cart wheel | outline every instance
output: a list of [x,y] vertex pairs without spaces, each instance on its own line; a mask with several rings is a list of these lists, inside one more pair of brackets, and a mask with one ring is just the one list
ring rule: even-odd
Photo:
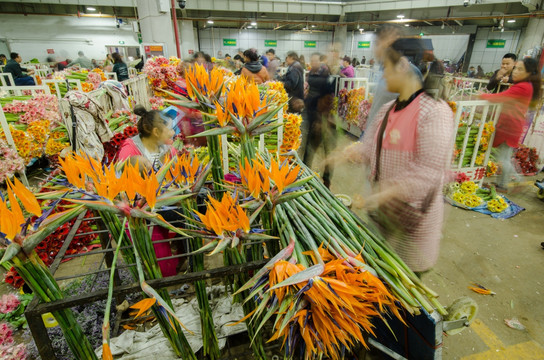
[[[447,309],[448,313],[446,317],[446,321],[453,321],[462,319],[466,318],[469,325],[472,323],[476,316],[478,311],[478,305],[472,298],[468,297],[462,297],[455,300]],[[454,335],[459,333],[465,329],[465,326],[456,329],[452,329],[445,332],[449,335]]]
[[538,189],[537,195],[538,199],[543,200],[544,202],[544,190],[543,188],[539,188],[539,191]]

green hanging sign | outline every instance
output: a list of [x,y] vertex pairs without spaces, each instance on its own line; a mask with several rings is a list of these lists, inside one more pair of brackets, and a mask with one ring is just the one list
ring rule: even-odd
[[498,39],[495,39],[491,40],[487,40],[487,44],[486,48],[504,48],[505,46],[506,40]]
[[304,47],[307,48],[316,48],[316,41],[304,41]]
[[265,47],[277,47],[277,40],[264,40]]
[[223,46],[236,46],[237,44],[237,43],[236,39],[223,39]]
[[358,48],[370,48],[370,41],[359,41],[358,44]]

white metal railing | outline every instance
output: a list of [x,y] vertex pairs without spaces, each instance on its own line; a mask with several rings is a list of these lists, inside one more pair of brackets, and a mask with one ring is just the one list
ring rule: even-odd
[[365,91],[365,99],[368,99],[369,91],[369,78],[345,78],[337,77],[337,84],[335,94],[337,97],[340,91],[340,90],[345,88],[349,91],[350,90],[359,88],[364,87]]
[[[500,114],[502,105],[482,100],[477,101],[461,101],[457,102],[457,109],[455,115],[454,122],[456,131],[451,148],[453,148],[457,140],[462,141],[462,147],[456,150],[459,154],[454,154],[452,164],[452,170],[456,173],[464,173],[472,180],[481,185],[486,173],[486,169],[492,147],[495,132],[492,133],[488,141],[487,149],[483,153],[484,155],[481,166],[476,164],[483,133],[484,127],[486,123],[491,122],[495,128]],[[462,135],[459,124],[466,125],[466,132]],[[470,153],[472,145],[473,146],[472,155]],[[476,137],[474,142],[470,139]]]
[[46,85],[50,84],[54,84],[53,85],[55,89],[55,94],[59,100],[62,99],[62,95],[60,89],[60,84],[66,84],[66,80],[67,80],[70,85],[72,89],[77,90],[83,92],[81,81],[78,79],[67,79],[65,80],[61,79],[45,79],[41,82]]
[[0,85],[3,86],[15,86],[15,83],[13,77],[11,73],[0,73]]
[[135,68],[131,67],[129,67],[128,70],[129,77],[132,78],[138,76],[138,72]]
[[128,79],[122,82],[126,87],[129,98],[129,103],[133,109],[135,104],[140,104],[144,106],[148,109],[150,109],[151,90],[148,85],[148,80],[146,75],[142,74],[134,78]]
[[105,75],[109,80],[113,80],[118,81],[117,73],[113,72],[104,72]]
[[6,96],[12,96],[33,95],[41,93],[51,94],[49,86],[43,85],[36,85],[34,86],[4,86],[0,87],[0,93],[6,93]]

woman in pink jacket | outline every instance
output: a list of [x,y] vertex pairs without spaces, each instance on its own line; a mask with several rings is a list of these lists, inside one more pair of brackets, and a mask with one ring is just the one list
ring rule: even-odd
[[[141,170],[146,172],[153,171],[160,168],[166,157],[171,157],[176,156],[176,151],[171,145],[173,137],[175,133],[171,125],[171,120],[162,117],[159,111],[153,110],[148,112],[142,105],[137,105],[134,110],[135,114],[140,116],[137,126],[139,134],[126,140],[123,144],[119,154],[119,161],[127,160],[133,163],[138,162]],[[163,277],[176,275],[176,269],[179,262],[178,258],[158,261]],[[154,245],[157,258],[162,258],[172,256],[171,246],[169,242],[161,242]],[[152,233],[152,242],[170,238],[169,231],[163,227],[155,226]],[[170,211],[160,213],[168,221],[172,221]]]
[[538,70],[538,62],[534,59],[530,58],[526,58],[517,62],[512,72],[512,79],[514,83],[509,89],[503,92],[495,94],[481,94],[480,98],[493,102],[498,102],[503,103],[502,111],[497,124],[493,147],[498,148],[499,152],[496,158],[502,163],[502,172],[498,182],[500,188],[505,189],[512,176],[516,172],[511,160],[514,149],[518,147],[522,141],[529,125],[526,119],[526,114],[531,104],[535,105],[540,99],[541,83],[542,85],[541,76]]

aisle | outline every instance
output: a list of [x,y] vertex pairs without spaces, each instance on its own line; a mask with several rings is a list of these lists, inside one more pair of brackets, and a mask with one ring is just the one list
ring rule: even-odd
[[[544,225],[544,203],[536,198],[536,186],[527,186],[519,193],[508,197],[527,210],[509,220],[497,220],[485,215],[448,206],[446,208],[446,219],[439,261],[433,270],[423,277],[426,283],[440,294],[441,302],[446,306],[460,296],[471,296],[479,305],[478,324],[458,335],[444,338],[443,360],[510,359],[544,359],[544,309],[542,305],[544,293],[544,251],[539,244],[543,241]],[[351,196],[360,192],[365,173],[357,166],[345,164],[336,167],[331,188],[334,193],[345,193]],[[477,294],[466,288],[473,282],[478,282],[493,290],[498,295],[486,296]],[[504,324],[504,320],[517,317],[527,330],[523,331],[511,329]],[[352,136],[338,140],[339,148],[353,141]],[[319,171],[319,163],[322,157],[319,153],[315,160],[314,168]]]

